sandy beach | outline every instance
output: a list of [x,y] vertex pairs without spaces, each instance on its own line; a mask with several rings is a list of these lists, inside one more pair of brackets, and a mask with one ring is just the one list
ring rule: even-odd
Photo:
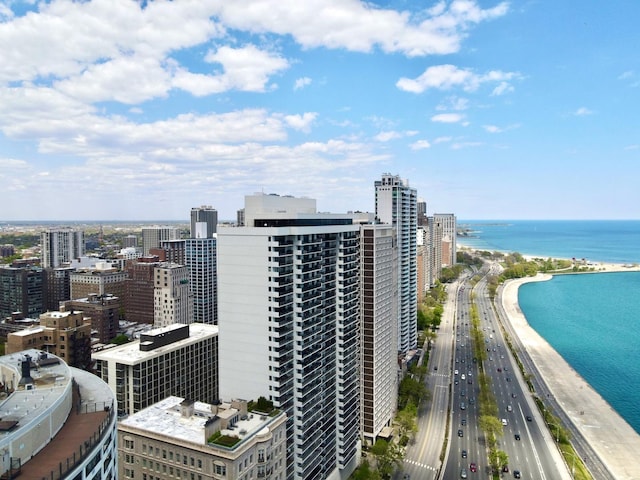
[[[518,288],[525,282],[551,280],[551,275],[539,274],[535,277],[530,277],[506,282],[502,291],[502,305],[513,330],[535,365],[538,372],[530,372],[540,377],[581,436],[585,439],[609,470],[614,478],[620,480],[640,480],[640,463],[637,458],[640,447],[640,436],[532,327],[528,323],[518,304]],[[639,271],[640,267],[602,263],[594,265],[595,272]]]

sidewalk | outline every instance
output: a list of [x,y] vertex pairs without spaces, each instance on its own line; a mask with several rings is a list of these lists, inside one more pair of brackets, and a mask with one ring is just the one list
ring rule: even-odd
[[510,281],[506,283],[502,292],[502,305],[513,328],[551,392],[580,433],[606,465],[617,480],[640,480],[640,463],[637,456],[640,451],[640,435],[574,370],[566,362],[537,332],[530,327],[518,304],[518,287],[526,282],[547,280],[552,276],[539,274],[538,276]]

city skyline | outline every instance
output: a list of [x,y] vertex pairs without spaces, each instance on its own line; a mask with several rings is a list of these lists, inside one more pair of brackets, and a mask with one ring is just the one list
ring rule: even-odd
[[183,220],[196,205],[213,205],[222,220],[233,220],[246,195],[260,192],[316,198],[319,211],[375,210],[373,181],[383,172],[402,176],[427,203],[428,214],[454,212],[459,219],[637,219],[640,193],[634,184],[640,173],[637,109],[640,103],[640,73],[634,50],[639,38],[635,24],[640,4],[627,0],[612,5],[560,3],[544,0],[525,3],[459,0],[440,2],[326,0],[320,3],[288,1],[198,2],[197,7],[179,2],[13,2],[0,7],[0,175],[8,205],[0,221],[35,220]]

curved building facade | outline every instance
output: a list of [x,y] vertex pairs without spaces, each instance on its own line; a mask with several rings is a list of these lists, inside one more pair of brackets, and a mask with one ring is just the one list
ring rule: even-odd
[[0,396],[0,477],[5,478],[46,478],[52,480],[70,478],[76,480],[117,478],[116,464],[117,426],[115,397],[105,382],[90,373],[69,366],[59,357],[39,350],[31,349],[0,357],[0,378],[2,382]]

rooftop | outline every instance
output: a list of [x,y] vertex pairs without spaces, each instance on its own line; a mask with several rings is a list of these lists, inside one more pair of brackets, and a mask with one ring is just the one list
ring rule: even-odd
[[[201,402],[195,402],[193,416],[182,416],[181,405],[184,399],[180,397],[170,396],[120,421],[121,425],[159,434],[189,442],[203,445],[207,443],[204,433],[206,424],[217,417],[228,418],[240,412],[228,404],[218,405],[218,412],[214,413],[216,406]],[[242,440],[262,432],[276,417],[271,417],[255,412],[249,412],[248,414],[240,417],[233,427],[222,429],[220,433],[227,436],[237,437]]]
[[[108,350],[104,350],[93,354],[91,358],[107,361],[114,361],[119,363],[131,365],[163,354],[174,349],[194,343],[211,336],[217,336],[218,332],[218,326],[199,323],[193,323],[189,325],[189,337],[148,351],[144,351],[140,349],[141,344],[140,339]],[[165,333],[185,326],[181,324],[175,324],[146,331],[144,335],[155,335],[159,333]]]

